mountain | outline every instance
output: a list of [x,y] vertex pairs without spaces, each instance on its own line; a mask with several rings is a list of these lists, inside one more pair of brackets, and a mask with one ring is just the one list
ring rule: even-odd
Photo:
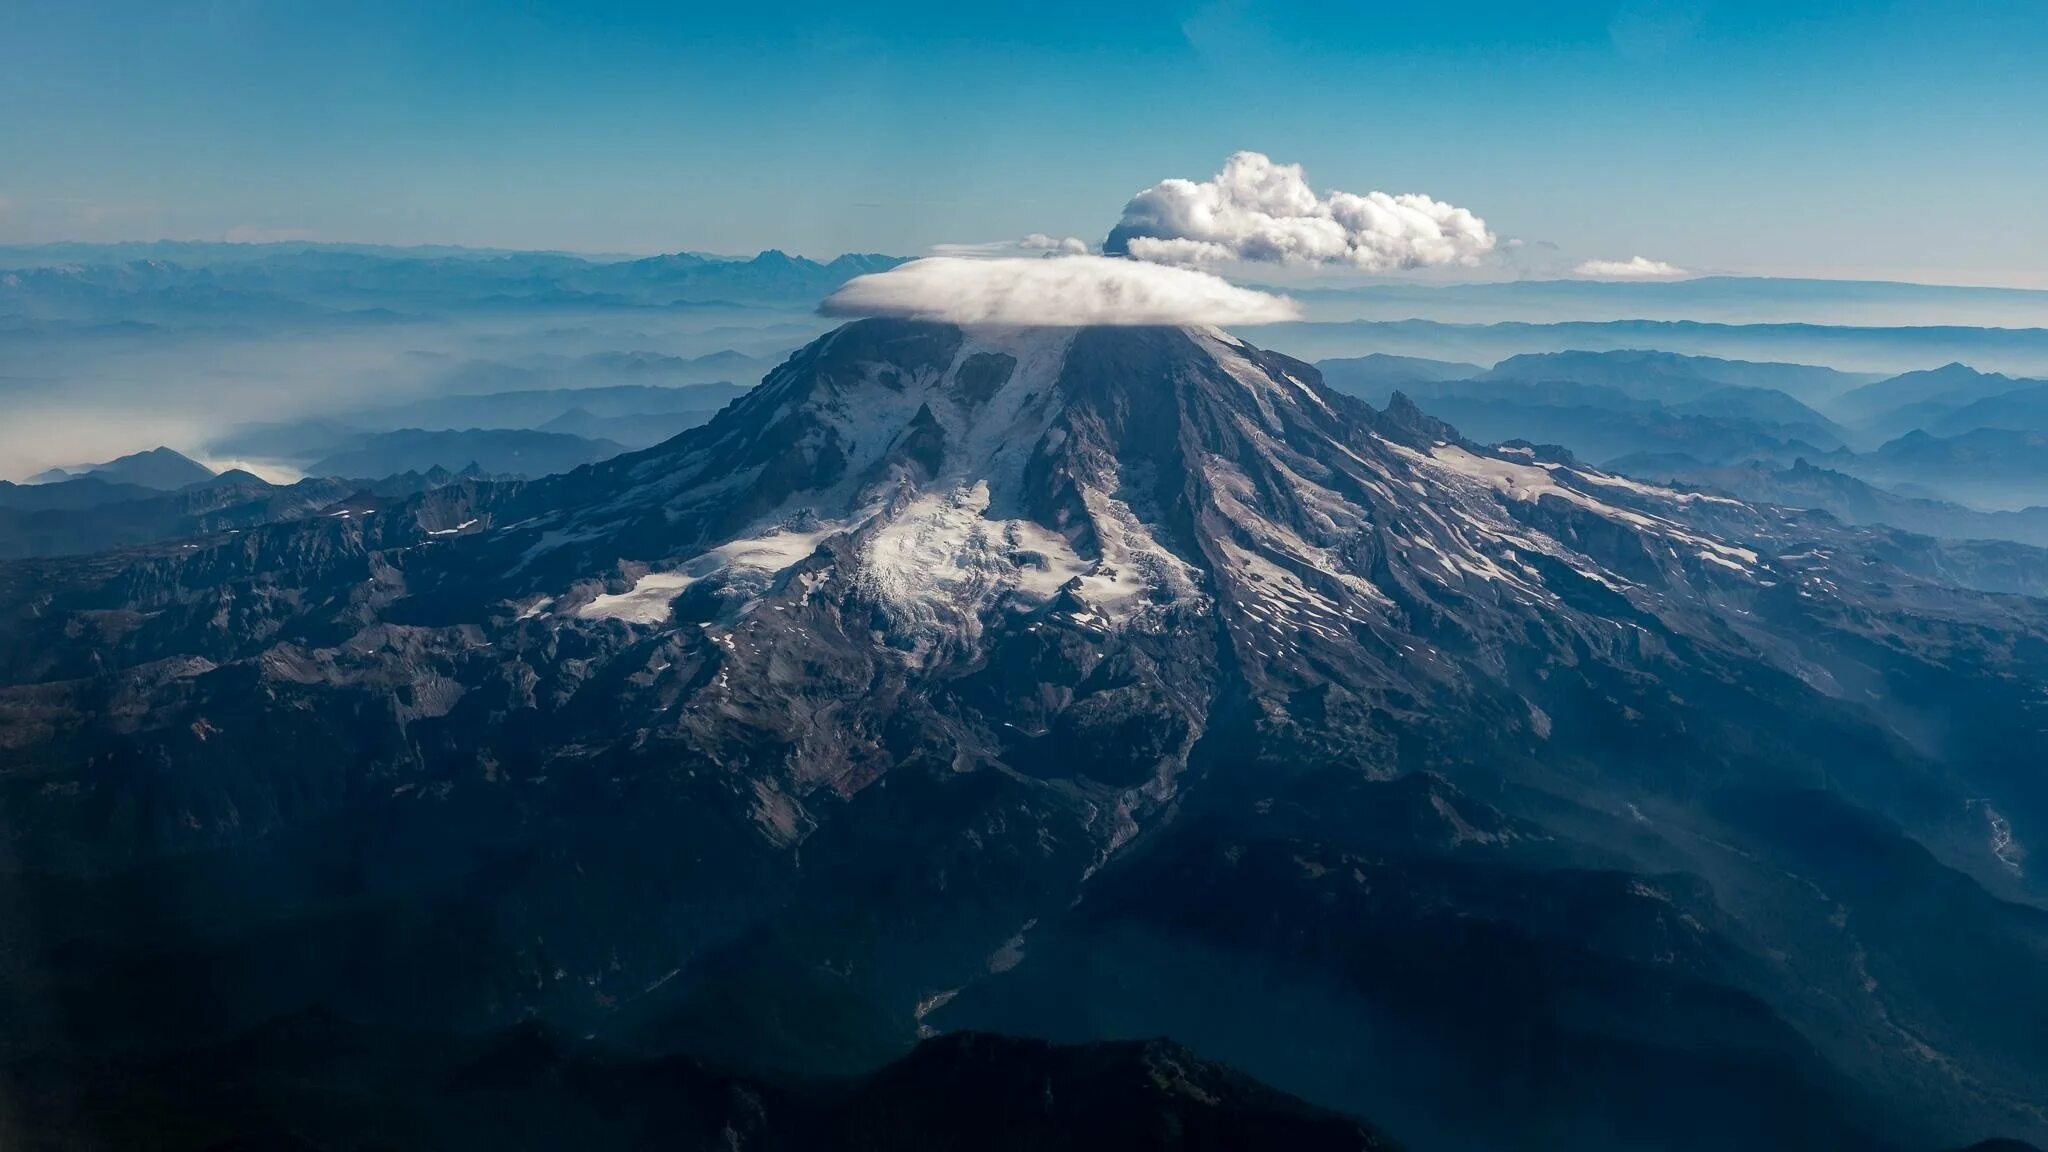
[[438,469],[363,480],[312,477],[290,485],[275,485],[243,470],[229,470],[209,480],[170,493],[131,485],[107,485],[90,476],[56,484],[21,486],[0,484],[0,559],[84,554],[181,538],[237,532],[265,524],[319,514],[353,497],[360,508],[364,500],[407,496],[462,479],[456,473]]
[[1335,390],[1368,399],[1421,383],[1470,378],[1482,375],[1485,370],[1478,365],[1375,353],[1360,357],[1325,360],[1317,364],[1326,384]]
[[[43,1068],[182,1059],[313,1008],[366,1027],[470,1034],[532,1020],[627,1053],[791,1081],[867,1076],[916,1051],[927,1031],[984,1031],[1086,1044],[1164,1036],[1318,1107],[1366,1117],[1418,1149],[1946,1148],[1997,1133],[2039,1141],[2048,1064],[2048,898],[2029,853],[2048,817],[2036,750],[2048,732],[2048,601],[2048,554],[1965,546],[1611,475],[1527,442],[1485,448],[1398,396],[1380,410],[1326,387],[1314,367],[1209,329],[989,330],[880,319],[847,324],[806,347],[706,424],[654,447],[537,480],[466,482],[240,533],[104,556],[0,565],[1,1052]],[[1048,1095],[947,1082],[948,1053],[908,1097],[987,1108]],[[316,1099],[352,1081],[315,1072],[302,1083]]]
[[1680,483],[1733,495],[1748,502],[1824,511],[1850,524],[1881,524],[1944,539],[2006,540],[2048,549],[2048,507],[1986,513],[1949,502],[1901,496],[1843,472],[1815,466],[1802,457],[1783,469],[1760,461],[1716,467],[1684,455],[1627,457],[1610,462],[1614,470],[1657,483]]
[[[1788,460],[1809,452],[1843,448],[1847,434],[1828,418],[1780,389],[1736,381],[1773,380],[1817,394],[1845,378],[1831,370],[1784,364],[1754,364],[1640,351],[1532,354],[1509,357],[1487,371],[1398,380],[1383,368],[1376,379],[1351,366],[1380,361],[1323,361],[1317,365],[1336,388],[1381,405],[1397,390],[1481,441],[1523,440],[1558,444],[1593,460],[1650,454],[1678,453],[1718,462],[1754,459]],[[1384,361],[1388,366],[1413,363],[1397,357]]]
[[1944,438],[1915,430],[1868,453],[1830,455],[1828,464],[1901,493],[1942,499],[1986,509],[2015,509],[2048,504],[2048,434],[1982,428]]
[[606,440],[630,448],[644,448],[668,439],[686,430],[703,424],[715,414],[716,407],[672,412],[599,416],[581,407],[571,409],[540,426],[540,431],[565,433],[592,440]]
[[1998,394],[2026,384],[1999,373],[1982,372],[1962,362],[1951,362],[1936,368],[1902,373],[1863,385],[1842,397],[1846,405],[1870,414],[1910,405],[1932,402],[1954,405]]
[[122,456],[104,463],[49,470],[28,479],[31,484],[57,483],[89,476],[106,483],[131,485],[160,490],[172,490],[208,480],[215,475],[212,470],[167,447],[159,447]]
[[1694,398],[1670,404],[1668,410],[1683,415],[1697,415],[1747,420],[1763,424],[1817,430],[1825,441],[1840,443],[1846,435],[1840,427],[1812,407],[1777,389],[1746,386],[1729,386],[1708,391]]
[[817,301],[855,276],[886,270],[904,262],[904,258],[873,254],[845,254],[823,263],[769,249],[749,260],[739,261],[675,254],[604,266],[587,274],[584,281],[604,288],[630,284],[644,291],[657,289],[675,293],[677,299],[712,299],[746,301]]
[[347,318],[380,323],[448,313],[501,313],[565,307],[607,311],[665,309],[689,306],[807,308],[854,276],[895,266],[903,258],[852,253],[821,262],[770,250],[746,260],[681,253],[638,259],[610,259],[531,253],[478,258],[420,250],[341,251],[282,246],[238,260],[211,260],[203,253],[168,252],[172,258],[129,259],[130,253],[110,248],[99,259],[22,268],[0,274],[0,313],[36,320],[135,320],[176,325],[213,318],[244,324],[260,321],[318,324]]
[[1559,396],[1560,392],[1585,392],[1577,386],[1531,386],[1529,397],[1475,395],[1460,383],[1416,387],[1413,400],[1431,414],[1450,422],[1480,442],[1526,441],[1558,445],[1591,460],[1605,461],[1647,454],[1679,453],[1719,463],[1753,460],[1787,461],[1802,455],[1816,456],[1841,446],[1821,427],[1806,425],[1785,426],[1739,417],[1681,413],[1658,405],[1619,400],[1618,406],[1602,396]]
[[61,1132],[67,1146],[191,1149],[244,1146],[344,1149],[666,1149],[696,1152],[881,1152],[894,1149],[976,1152],[1056,1148],[1113,1152],[1168,1152],[1275,1147],[1317,1152],[1392,1152],[1396,1145],[1369,1126],[1283,1095],[1166,1041],[1140,1041],[1068,1046],[986,1035],[954,1034],[925,1041],[906,1057],[863,1077],[787,1084],[713,1068],[685,1058],[636,1059],[573,1042],[536,1025],[518,1026],[478,1039],[365,1029],[321,1012],[299,1013],[173,1063],[98,1069],[91,1091],[54,1107],[35,1097],[43,1069],[0,1070],[9,1098],[53,1114],[0,1116],[0,1134],[10,1145]]
[[378,431],[407,427],[434,428],[536,428],[570,410],[579,409],[604,417],[717,410],[752,386],[721,381],[683,385],[629,384],[441,396],[392,406],[355,410],[335,417],[353,426]]
[[[1610,281],[1530,278],[1490,283],[1433,283],[1411,279],[1351,287],[1283,286],[1305,305],[1313,319],[1397,320],[1416,316],[1444,322],[1483,323],[1502,321],[1711,321],[1754,324],[1794,322],[1835,325],[1990,325],[2016,327],[2039,324],[2048,298],[2040,289],[2011,289],[1776,277],[1703,276],[1663,281]],[[1570,264],[1553,251],[1558,266],[1522,268],[1524,276],[1558,275]],[[1530,251],[1525,248],[1514,259],[1525,259]]]
[[626,449],[622,444],[555,431],[472,428],[460,430],[429,430],[405,428],[387,432],[365,433],[352,438],[347,445],[307,466],[306,471],[315,476],[386,475],[443,468],[457,470],[473,466],[486,473],[530,477],[566,472],[584,464],[614,456]]
[[2016,380],[2014,389],[1941,411],[1926,422],[1925,430],[1937,436],[1951,436],[1986,428],[2038,433],[2048,432],[2048,383]]
[[[782,357],[762,357],[726,349],[697,356],[677,356],[658,353],[605,351],[574,356],[534,355],[511,361],[472,359],[440,364],[424,384],[430,392],[440,393],[439,403],[458,404],[472,394],[541,395],[557,391],[586,391],[615,388],[676,388],[701,385],[729,386],[728,381],[755,382]],[[790,339],[791,348],[802,341]]]
[[2048,468],[2048,460],[2041,451],[2048,446],[2048,435],[1986,428],[1953,437],[1938,437],[1922,432],[1909,433],[1861,457],[1874,465],[1891,468],[1956,470],[1991,479],[2040,477]]
[[1997,373],[1984,373],[1956,361],[1939,368],[1905,373],[1861,386],[1841,397],[1840,407],[1847,416],[1904,432],[1949,412],[2038,382],[2016,379]]
[[1562,380],[1489,379],[1484,377],[1377,386],[1355,392],[1368,402],[1385,404],[1396,391],[1482,442],[1521,440],[1560,445],[1594,461],[1646,455],[1678,454],[1719,463],[1757,459],[1779,461],[1843,448],[1840,428],[1781,392],[1711,384],[1695,399],[1673,403],[1633,394],[1610,384]]
[[[1677,354],[1745,361],[1832,366],[1843,374],[1839,392],[1930,363],[1964,361],[1987,370],[2030,376],[2048,376],[2048,328],[2039,325],[2004,328],[1916,324],[1876,327],[1806,323],[1720,323],[1691,320],[1639,320],[1461,323],[1407,319],[1306,321],[1263,328],[1264,338],[1289,354],[1311,360],[1376,352],[1448,360],[1493,362],[1522,353],[1660,350]],[[1765,379],[1728,382],[1783,387]],[[1814,400],[1795,388],[1783,388],[1803,400]]]
[[527,430],[565,433],[591,440],[611,440],[628,447],[646,447],[704,421],[748,388],[724,382],[683,386],[617,385],[439,396],[398,405],[368,408],[299,420],[233,426],[214,439],[209,448],[217,454],[287,463],[301,468],[365,446],[374,435],[408,429],[451,431],[460,429]]
[[1519,354],[1498,362],[1483,378],[1492,380],[1533,381],[1566,380],[1610,386],[1634,397],[1670,403],[1693,401],[1714,390],[1710,385],[1777,390],[1809,403],[1826,400],[1855,386],[1858,377],[1829,368],[1801,364],[1759,363],[1641,349],[1602,351],[1572,351]]
[[0,481],[0,508],[26,512],[85,509],[103,504],[159,497],[162,490],[127,483],[110,483],[88,472],[65,480],[55,477],[60,470],[52,470],[48,479],[39,479],[26,483]]

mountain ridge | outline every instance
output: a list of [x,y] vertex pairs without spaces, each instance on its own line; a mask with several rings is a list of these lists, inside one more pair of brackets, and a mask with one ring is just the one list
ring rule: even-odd
[[[1503,1149],[1566,1131],[1583,1147],[1703,1148],[1803,1136],[1926,1148],[1995,1130],[2038,1136],[2028,1088],[2039,1067],[2041,895],[2025,855],[2048,801],[2013,751],[2039,736],[2048,608],[1981,590],[1977,555],[1926,540],[1602,473],[1553,448],[1474,445],[1400,396],[1379,410],[1326,388],[1315,368],[1212,329],[989,330],[880,319],[845,325],[801,350],[708,423],[662,444],[538,481],[469,483],[236,536],[77,562],[0,566],[0,722],[18,766],[1,776],[22,907],[60,918],[68,963],[35,966],[81,1037],[168,1046],[304,1001],[482,1027],[525,1013],[652,1051],[817,1074],[860,1072],[910,1049],[924,1026],[1096,1027],[1096,1036],[1172,1035],[1305,1098],[1442,1140]],[[182,962],[151,970],[148,1011],[117,1014],[96,995],[137,962],[138,935]],[[1813,841],[1893,877],[1938,931],[1919,932]],[[213,1020],[180,1015],[177,988],[249,972],[245,994]],[[1303,1023],[1297,1056],[1285,1042],[1210,1003]],[[1561,1050],[1585,1057],[1555,1094],[1528,1093]],[[167,909],[206,910],[200,939]],[[1431,1095],[1425,1070],[1471,1090]]]

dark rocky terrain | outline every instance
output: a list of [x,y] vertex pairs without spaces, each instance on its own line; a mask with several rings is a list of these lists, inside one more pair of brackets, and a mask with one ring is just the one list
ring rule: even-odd
[[440,468],[475,468],[498,476],[535,477],[559,473],[624,452],[624,444],[565,431],[479,428],[436,430],[403,428],[391,431],[364,434],[349,445],[308,465],[308,473],[317,476],[383,475]]
[[94,476],[37,485],[0,484],[0,559],[76,555],[198,536],[230,534],[261,525],[316,516],[354,497],[358,501],[409,496],[481,474],[436,468],[391,474],[375,480],[352,480],[335,477],[307,478],[291,484],[274,484],[246,471],[233,470],[169,491],[103,481]]
[[906,1056],[868,1075],[778,1083],[710,1067],[686,1057],[631,1058],[573,1042],[531,1024],[476,1038],[373,1031],[315,1012],[286,1017],[233,1040],[163,1061],[51,1074],[49,1069],[22,1069],[5,1082],[11,1100],[29,1102],[30,1114],[0,1117],[8,1148],[145,1147],[173,1152],[226,1146],[305,1149],[717,1149],[721,1152],[882,1152],[899,1149],[1018,1152],[1056,1148],[1110,1152],[1176,1152],[1284,1147],[1312,1152],[1394,1152],[1395,1144],[1370,1126],[1283,1095],[1166,1041],[1105,1042],[1074,1047],[965,1032],[925,1041]]
[[[173,1063],[314,1010],[367,1029],[477,1035],[533,1019],[643,1061],[682,1060],[776,1083],[920,1066],[920,1035],[969,1028],[1087,1043],[1160,1036],[1425,1149],[1935,1148],[2048,1131],[2048,910],[2027,848],[2048,818],[2048,618],[2035,561],[1604,474],[1527,443],[1482,449],[1398,396],[1381,410],[1324,388],[1314,368],[1207,330],[994,331],[863,320],[812,343],[708,424],[655,447],[533,482],[470,482],[234,534],[85,558],[0,565],[0,1034],[17,1069]],[[944,1090],[1002,1100],[1005,1072]]]

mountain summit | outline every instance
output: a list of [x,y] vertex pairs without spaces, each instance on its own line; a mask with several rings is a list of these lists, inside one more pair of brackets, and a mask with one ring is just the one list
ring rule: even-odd
[[[311,1002],[354,1018],[478,1029],[532,1016],[626,1045],[745,1067],[842,1074],[881,1066],[930,1030],[982,1028],[1077,1040],[1168,1035],[1319,1104],[1360,1112],[1416,1147],[1930,1147],[1997,1130],[2039,1138],[2048,935],[2026,847],[2048,816],[2038,772],[2011,754],[2047,736],[2048,610],[2005,592],[2043,587],[2034,553],[1953,546],[1603,474],[1552,448],[1472,444],[1398,395],[1382,410],[1326,389],[1314,368],[1209,328],[991,329],[868,319],[820,337],[708,423],[657,446],[535,482],[461,483],[403,501],[352,501],[311,519],[91,562],[0,568],[0,710],[11,916],[58,916],[63,952],[12,959],[48,983],[72,1036],[165,1053]],[[200,1020],[180,1007],[228,980],[239,991]],[[32,1046],[39,1021],[13,1004],[6,1030]],[[153,994],[109,1000],[116,974]]]
[[168,491],[207,481],[215,476],[213,471],[168,447],[159,447],[129,454],[104,463],[81,465],[66,469],[52,469],[29,478],[31,484],[56,483],[88,476],[103,482],[133,484],[143,487]]

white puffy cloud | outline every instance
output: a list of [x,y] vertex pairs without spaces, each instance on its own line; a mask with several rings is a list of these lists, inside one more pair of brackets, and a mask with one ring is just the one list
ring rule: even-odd
[[850,281],[824,301],[820,311],[833,316],[899,316],[967,324],[1042,326],[1124,325],[1251,325],[1299,319],[1299,308],[1288,298],[1238,287],[1205,272],[1091,254],[979,259],[929,257]]
[[1246,151],[1233,154],[1214,178],[1201,182],[1170,178],[1133,196],[1105,244],[1105,251],[1163,264],[1192,265],[1230,261],[1343,265],[1369,272],[1476,262],[1496,247],[1497,239],[1482,219],[1469,211],[1419,194],[1354,193],[1335,191],[1319,196],[1307,183],[1300,165],[1278,164],[1261,153]]
[[1653,260],[1640,256],[1635,256],[1627,260],[1587,260],[1577,265],[1574,270],[1579,276],[1609,279],[1636,279],[1681,277],[1689,274],[1688,270],[1665,262]]

